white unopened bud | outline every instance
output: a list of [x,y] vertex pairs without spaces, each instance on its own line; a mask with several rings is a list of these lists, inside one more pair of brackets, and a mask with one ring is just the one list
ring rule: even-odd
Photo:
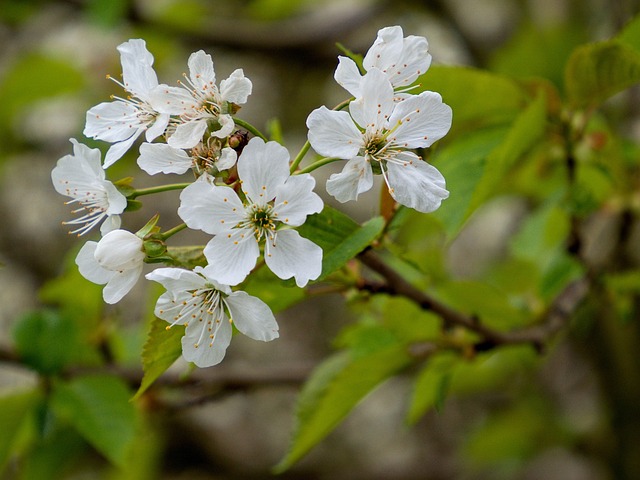
[[145,256],[142,239],[130,232],[118,229],[107,233],[98,243],[95,250],[95,259],[100,266],[105,269],[115,271],[121,271],[130,269],[136,267],[142,263]]

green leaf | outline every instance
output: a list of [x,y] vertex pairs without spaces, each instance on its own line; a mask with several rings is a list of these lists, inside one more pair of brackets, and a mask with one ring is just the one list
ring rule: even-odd
[[444,102],[451,106],[454,113],[452,131],[447,137],[455,136],[459,133],[464,136],[469,133],[468,124],[494,125],[498,123],[508,123],[529,101],[529,95],[518,83],[508,77],[468,67],[433,66],[424,75],[419,78],[418,83],[424,86],[424,90],[431,90],[441,93]]
[[490,65],[490,70],[497,73],[518,78],[529,78],[533,77],[549,79],[558,89],[562,87],[564,68],[572,50],[587,40],[587,35],[583,24],[579,22],[574,22],[542,28],[538,25],[530,24],[522,25],[508,42],[498,50],[491,60]]
[[90,447],[75,429],[67,426],[66,428],[54,428],[53,431],[48,431],[25,455],[20,480],[34,480],[67,478],[64,474],[70,475],[73,468],[79,461]]
[[343,352],[329,358],[311,375],[299,397],[297,413],[297,425],[290,448],[284,459],[274,468],[276,472],[283,472],[301,458],[313,447],[326,437],[366,395],[385,380],[410,364],[411,360],[404,345],[393,344],[366,355],[355,357]]
[[172,365],[182,355],[182,350],[181,339],[184,335],[184,327],[181,325],[176,325],[167,330],[167,322],[158,318],[154,318],[151,323],[147,340],[143,348],[142,359],[144,375],[139,388],[134,397],[134,399],[138,398],[152,385],[154,381]]
[[449,387],[451,376],[451,370],[455,363],[456,359],[455,355],[448,353],[444,353],[436,356],[428,360],[425,367],[418,373],[415,382],[409,410],[407,414],[407,423],[414,424],[428,411],[433,407],[438,410],[442,408]]
[[636,15],[624,28],[616,38],[621,41],[626,43],[631,46],[637,51],[640,52],[640,15]]
[[124,381],[116,377],[103,374],[79,377],[65,383],[61,382],[55,385],[51,401],[52,408],[57,415],[66,420],[91,444],[108,459],[113,463],[120,466],[124,465],[135,437],[136,415],[134,404],[130,402],[130,392]]
[[596,106],[611,96],[640,82],[640,53],[628,44],[617,40],[611,40],[602,42],[589,44],[581,46],[574,51],[568,62],[565,73],[565,88],[569,99],[575,107],[581,107]]
[[80,274],[75,261],[77,250],[73,250],[67,255],[64,261],[64,270],[63,274],[46,282],[39,292],[39,298],[44,303],[58,306],[65,314],[77,320],[79,329],[85,332],[94,332],[101,318],[104,305],[102,294],[103,286],[88,281]]
[[0,396],[0,432],[3,432],[0,436],[0,473],[17,444],[16,439],[25,424],[26,419],[33,413],[33,409],[37,404],[40,397],[40,390],[34,389]]
[[474,210],[499,189],[504,177],[521,156],[525,154],[544,134],[546,125],[546,103],[545,96],[540,94],[515,120],[501,143],[488,155],[481,179],[476,188],[469,206],[468,213]]
[[454,237],[458,232],[472,211],[470,205],[476,187],[482,176],[485,161],[490,152],[500,144],[507,132],[505,127],[474,130],[463,137],[439,150],[433,158],[433,162],[445,177],[450,195],[432,215],[442,222],[449,238]]
[[302,236],[310,239],[322,248],[323,252],[322,272],[319,281],[340,268],[371,244],[383,231],[385,224],[383,217],[375,217],[360,226],[348,216],[326,204],[322,212],[308,217],[305,223],[298,230]]
[[68,316],[53,310],[43,310],[27,314],[15,325],[13,333],[17,351],[23,362],[41,373],[50,374],[58,372],[65,367],[75,362],[80,362],[86,364],[96,364],[100,361],[97,353],[84,340],[80,333],[75,321]]
[[456,306],[456,308],[470,315],[479,317],[483,324],[498,330],[506,331],[526,324],[528,319],[527,312],[516,308],[511,301],[511,298],[502,291],[487,283],[468,280],[460,280],[446,283],[438,288],[438,292],[445,302]]
[[126,17],[129,1],[127,0],[89,0],[86,7],[88,15],[94,23],[107,27],[114,27]]

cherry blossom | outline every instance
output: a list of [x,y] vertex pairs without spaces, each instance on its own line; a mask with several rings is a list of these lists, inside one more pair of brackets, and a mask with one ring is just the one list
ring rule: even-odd
[[127,201],[124,195],[118,191],[112,182],[106,180],[105,173],[101,165],[101,152],[97,149],[92,149],[71,138],[73,146],[73,154],[67,155],[59,159],[51,174],[53,185],[58,193],[73,198],[66,204],[78,204],[78,208],[72,212],[82,214],[71,221],[62,222],[68,225],[79,225],[79,227],[72,231],[80,236],[86,233],[103,220],[101,230],[103,234],[120,227],[120,215],[127,206]]
[[151,53],[147,50],[144,40],[138,39],[132,39],[116,47],[121,55],[121,61],[123,72],[123,83],[109,77],[124,88],[128,95],[126,98],[116,98],[111,102],[104,102],[91,108],[86,114],[86,124],[83,134],[88,137],[112,143],[106,155],[103,168],[107,168],[124,155],[143,132],[147,141],[151,141],[163,134],[169,122],[170,115],[163,113],[159,113],[156,108],[150,95],[151,90],[159,85],[156,74],[152,67],[154,59]]
[[[367,72],[373,68],[381,70],[388,78],[395,90],[402,89],[411,85],[418,77],[426,72],[430,66],[432,58],[428,51],[428,41],[423,36],[413,36],[403,37],[403,32],[401,26],[393,26],[380,29],[376,39],[363,59],[363,67]],[[337,82],[356,98],[361,97],[363,92],[361,87],[362,77],[357,65],[351,58],[339,56],[339,63],[334,75]]]
[[118,229],[108,233],[98,242],[90,241],[86,242],[77,255],[76,260],[80,273],[88,280],[94,283],[104,285],[103,298],[106,303],[113,304],[121,300],[134,286],[142,272],[145,255],[143,248],[143,240],[133,233]]
[[147,279],[161,283],[168,290],[158,298],[154,314],[170,323],[169,328],[179,324],[185,326],[185,334],[182,340],[183,357],[199,367],[208,367],[220,363],[224,357],[232,337],[232,322],[240,332],[255,340],[270,341],[278,337],[278,325],[269,307],[259,299],[241,291],[232,292],[228,285],[222,285],[207,275],[206,269],[197,266],[193,271],[177,268],[160,268],[146,275]]
[[189,76],[185,76],[185,82],[181,82],[181,87],[161,85],[151,91],[151,97],[161,112],[180,117],[167,143],[176,148],[192,148],[200,142],[208,128],[212,128],[212,135],[219,138],[226,138],[233,132],[235,125],[231,115],[240,105],[245,103],[252,90],[252,82],[244,76],[242,69],[237,69],[226,79],[221,81],[219,89],[216,83],[216,78],[213,61],[210,55],[201,50],[192,54],[188,60]]
[[401,204],[423,212],[435,211],[448,196],[444,178],[436,168],[423,161],[412,149],[429,147],[448,132],[452,119],[451,107],[443,103],[440,94],[427,91],[396,101],[393,87],[385,73],[374,67],[362,79],[362,96],[349,104],[349,111],[332,111],[323,106],[313,111],[307,119],[309,141],[316,152],[327,157],[336,157],[348,160],[342,172],[331,176],[327,183],[327,192],[341,202],[357,199],[358,195],[372,187],[374,173],[382,174],[392,197]]
[[242,282],[255,265],[260,253],[260,244],[264,244],[265,264],[279,277],[283,279],[294,277],[297,285],[302,288],[311,280],[315,279],[321,274],[322,250],[315,243],[302,237],[292,227],[303,225],[307,216],[322,211],[323,203],[319,196],[313,192],[316,180],[308,174],[289,176],[289,155],[286,149],[275,142],[266,142],[255,136],[245,147],[237,163],[237,167],[242,189],[242,199],[230,186],[216,186],[206,174],[182,191],[178,213],[189,228],[202,230],[214,236],[205,247],[204,252],[208,262],[207,273],[211,278],[228,285],[235,285]]

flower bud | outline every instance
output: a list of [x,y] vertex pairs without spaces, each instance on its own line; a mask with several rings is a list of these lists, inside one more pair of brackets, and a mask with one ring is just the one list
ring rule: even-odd
[[97,245],[95,251],[95,259],[100,266],[108,270],[117,271],[121,271],[134,268],[144,260],[145,254],[143,250],[143,241],[136,235],[130,232],[118,229],[110,232],[103,237]]

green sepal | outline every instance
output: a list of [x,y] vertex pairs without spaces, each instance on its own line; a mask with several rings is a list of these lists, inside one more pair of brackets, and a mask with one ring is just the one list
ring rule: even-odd
[[160,228],[156,226],[159,219],[159,214],[155,214],[141,229],[136,232],[137,236],[143,239],[147,238],[150,234],[159,232]]
[[146,239],[143,244],[143,248],[147,256],[151,258],[156,258],[161,256],[165,254],[167,250],[166,244],[160,239],[154,238],[153,235],[150,239]]
[[114,186],[118,189],[118,191],[128,198],[135,194],[136,190],[132,185],[134,178],[130,176],[129,177],[125,177],[114,182],[113,181]]
[[127,205],[125,209],[125,212],[131,212],[136,211],[141,209],[143,205],[141,201],[137,200],[129,199],[128,197],[127,201]]
[[337,41],[336,47],[349,58],[353,60],[356,64],[361,73],[365,73],[365,70],[363,66],[363,57],[361,54],[357,54],[352,51]]

